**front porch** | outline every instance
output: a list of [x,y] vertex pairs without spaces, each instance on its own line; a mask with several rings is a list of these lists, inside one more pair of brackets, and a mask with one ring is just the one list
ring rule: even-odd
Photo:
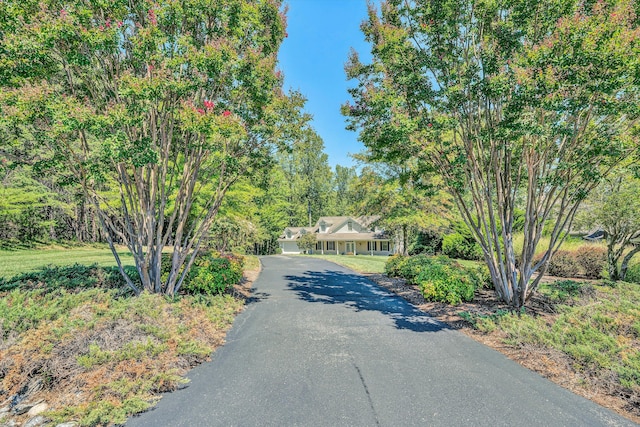
[[312,253],[334,255],[372,255],[387,256],[393,254],[393,246],[390,240],[363,240],[327,241],[321,240],[316,243],[316,246]]

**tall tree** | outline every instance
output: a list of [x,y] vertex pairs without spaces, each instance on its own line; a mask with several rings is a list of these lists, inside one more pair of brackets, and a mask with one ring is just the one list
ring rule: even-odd
[[310,127],[306,126],[302,130],[299,136],[292,146],[291,150],[281,152],[279,156],[280,163],[288,189],[288,203],[289,226],[312,225],[313,221],[326,212],[331,197],[332,171],[328,164],[328,157],[324,150],[324,143],[320,136]]
[[346,167],[336,164],[333,176],[333,190],[334,194],[331,212],[326,214],[342,216],[355,214],[356,204],[354,192],[354,185],[358,177],[357,172],[355,167]]
[[277,239],[282,232],[289,224],[290,219],[288,210],[290,205],[288,196],[289,192],[289,188],[282,167],[276,166],[258,180],[258,184],[262,191],[257,201],[259,208],[257,214],[260,226],[259,230],[261,241],[259,248],[259,253],[270,254],[278,247]]
[[[278,49],[285,35],[285,21],[279,0],[223,0],[72,2],[57,0],[8,0],[0,5],[0,86],[0,114],[5,138],[13,144],[29,144],[45,148],[47,163],[78,184],[94,206],[120,269],[129,286],[137,293],[143,290],[173,294],[179,290],[215,218],[228,188],[239,178],[268,165],[274,145],[288,139],[286,132],[297,127],[281,126],[283,120],[298,118],[302,98],[284,96],[281,90],[282,76],[275,70]],[[142,283],[141,287],[126,274],[113,244],[123,242],[131,251]],[[173,250],[170,273],[164,281],[161,276],[162,249],[170,243]],[[119,193],[116,204],[105,195],[112,187]]]
[[[371,6],[368,19],[361,27],[372,48],[372,64],[363,64],[353,52],[346,67],[348,76],[359,83],[350,92],[355,102],[344,106],[342,112],[350,118],[350,129],[359,130],[361,139],[376,159],[398,164],[414,157],[441,174],[463,217],[481,247],[498,295],[515,308],[522,307],[537,287],[553,253],[559,248],[581,201],[608,171],[638,146],[640,42],[636,5],[632,0],[607,0],[601,1],[557,0],[534,2],[523,0],[482,1],[478,0],[391,0],[382,2],[379,15]],[[520,202],[525,211],[523,252],[516,254],[513,243],[514,213]],[[546,222],[554,222],[546,252],[539,262],[532,262]]]

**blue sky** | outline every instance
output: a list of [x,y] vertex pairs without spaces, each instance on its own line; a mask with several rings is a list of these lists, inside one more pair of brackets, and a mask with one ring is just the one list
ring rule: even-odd
[[314,116],[313,126],[325,142],[325,151],[329,157],[329,163],[333,168],[337,164],[350,167],[355,162],[347,155],[362,151],[364,147],[357,139],[357,133],[345,130],[345,119],[340,113],[340,105],[349,99],[347,87],[355,85],[347,82],[344,67],[349,52],[352,47],[362,54],[363,59],[368,58],[370,49],[360,30],[360,23],[365,19],[367,9],[366,0],[288,0],[287,27],[288,36],[282,44],[279,55],[279,67],[285,75],[284,88],[299,90],[307,99],[306,111]]

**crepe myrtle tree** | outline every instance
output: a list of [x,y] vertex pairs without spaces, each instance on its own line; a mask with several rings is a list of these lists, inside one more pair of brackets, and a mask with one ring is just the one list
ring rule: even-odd
[[[638,17],[638,3],[628,0],[606,0],[598,1],[554,0],[539,2],[520,0],[383,0],[378,11],[370,5],[368,19],[360,26],[371,47],[372,61],[364,64],[353,51],[346,66],[347,75],[357,83],[349,92],[354,100],[342,106],[350,128],[357,131],[373,159],[398,164],[416,158],[427,171],[439,173],[482,250],[498,295],[515,308],[521,308],[536,289],[551,257],[566,237],[580,202],[611,168],[638,148],[638,131],[640,67]],[[513,242],[514,213],[521,208],[525,211],[523,248],[517,254]],[[533,261],[545,224],[551,224],[549,242],[541,259]]]
[[607,268],[610,280],[625,280],[629,264],[633,257],[640,252],[640,245],[638,241],[640,237],[640,183],[637,167],[626,167],[617,170],[603,181],[597,189],[593,191],[588,201],[588,207],[582,213],[582,219],[587,226],[600,228],[604,233],[604,238],[607,248]]
[[[0,5],[0,122],[2,143],[38,148],[35,160],[50,167],[60,180],[78,184],[94,205],[120,270],[129,286],[137,293],[143,290],[172,295],[179,290],[217,214],[227,189],[239,178],[269,166],[275,146],[287,143],[306,118],[300,111],[304,101],[300,95],[282,93],[282,75],[276,68],[278,49],[285,35],[285,16],[279,0],[169,0],[139,1],[118,0],[85,2],[57,0],[7,0]],[[123,243],[133,255],[141,285],[126,274],[114,244]],[[168,275],[162,276],[162,250],[167,246],[173,247]]]

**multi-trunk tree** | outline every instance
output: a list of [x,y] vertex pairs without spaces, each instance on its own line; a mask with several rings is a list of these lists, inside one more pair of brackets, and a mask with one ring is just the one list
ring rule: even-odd
[[583,215],[584,223],[592,227],[596,227],[604,232],[604,237],[607,247],[607,268],[610,280],[624,280],[631,260],[640,250],[640,180],[630,168],[622,168],[601,183],[588,200],[588,206]]
[[[534,2],[523,0],[480,1],[472,0],[391,0],[382,2],[379,13],[371,6],[368,20],[361,25],[366,39],[372,46],[372,62],[364,65],[353,52],[346,67],[348,77],[357,80],[357,86],[350,90],[354,102],[343,105],[343,111],[374,159],[399,164],[413,158],[439,173],[480,246],[498,295],[515,308],[522,307],[536,288],[552,256],[564,239],[581,201],[610,169],[637,148],[640,107],[640,37],[636,2],[628,0],[581,1],[557,0]],[[514,214],[519,207],[525,211],[523,249],[516,254],[513,243]],[[551,222],[549,243],[541,260],[533,259],[545,225]]]
[[[3,144],[38,147],[43,156],[36,160],[50,169],[60,181],[72,181],[83,189],[86,198],[92,202],[117,261],[116,243],[125,244],[133,256],[141,281],[140,286],[121,269],[129,286],[137,293],[143,290],[174,295],[180,288],[215,219],[227,190],[238,178],[269,166],[275,146],[288,140],[298,127],[282,122],[300,120],[301,97],[282,94],[282,77],[276,69],[278,48],[286,33],[280,0],[223,0],[71,2],[58,0],[8,0],[0,5],[0,112]],[[162,251],[171,246],[170,274],[162,278]]]

